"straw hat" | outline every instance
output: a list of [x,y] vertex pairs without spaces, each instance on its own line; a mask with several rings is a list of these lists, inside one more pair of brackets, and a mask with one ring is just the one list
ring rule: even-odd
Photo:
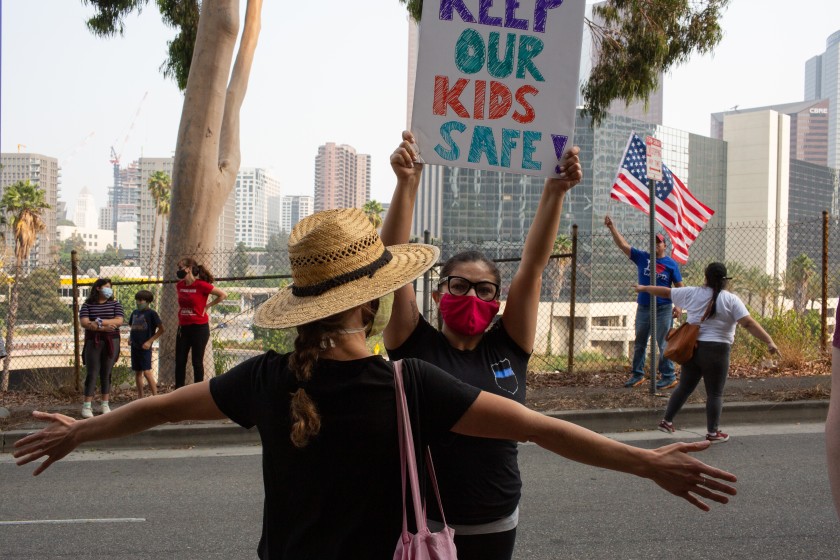
[[439,248],[423,244],[404,244],[385,247],[366,214],[358,208],[323,211],[304,218],[293,229],[289,238],[289,255],[292,271],[293,284],[282,289],[258,308],[255,314],[254,325],[265,328],[287,328],[319,320],[383,296],[411,282],[433,266],[438,259]]

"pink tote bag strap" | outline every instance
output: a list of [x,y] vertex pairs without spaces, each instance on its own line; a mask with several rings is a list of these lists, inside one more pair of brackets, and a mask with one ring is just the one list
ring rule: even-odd
[[436,478],[431,452],[429,447],[426,448],[427,467],[435,493],[441,518],[444,525],[447,525],[444,512],[442,507],[442,503]]
[[[395,381],[397,416],[401,463],[402,487],[404,509],[403,522],[403,532],[407,531],[407,513],[405,501],[405,494],[406,471],[408,472],[412,495],[412,500],[418,532],[427,528],[425,512],[420,494],[415,452],[412,432],[404,388],[402,370],[402,360],[393,362],[395,373],[394,377]],[[436,480],[434,484],[437,491]]]

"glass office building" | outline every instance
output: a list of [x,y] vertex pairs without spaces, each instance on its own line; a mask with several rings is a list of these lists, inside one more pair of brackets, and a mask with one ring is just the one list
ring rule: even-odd
[[[724,224],[726,168],[726,144],[722,141],[703,137],[625,117],[609,115],[598,128],[591,128],[589,118],[578,113],[574,142],[580,147],[584,178],[565,198],[559,234],[571,236],[572,224],[578,224],[579,248],[578,302],[626,300],[628,287],[635,282],[635,268],[620,255],[603,223],[604,215],[609,213],[632,245],[647,248],[648,216],[636,209],[609,197],[630,134],[634,132],[640,136],[654,135],[663,141],[663,160],[700,200],[717,211],[712,223]],[[522,246],[535,214],[543,188],[543,179],[515,174],[431,166],[424,175],[437,178],[440,206],[434,201],[418,202],[418,212],[438,207],[440,215],[440,231],[431,234],[441,241],[444,259],[465,247],[477,248],[492,258],[511,258],[520,256]],[[723,254],[723,227],[714,239],[700,238],[691,251],[712,254]],[[503,267],[504,282],[508,282],[515,266]],[[546,296],[554,288],[546,282],[544,288]]]

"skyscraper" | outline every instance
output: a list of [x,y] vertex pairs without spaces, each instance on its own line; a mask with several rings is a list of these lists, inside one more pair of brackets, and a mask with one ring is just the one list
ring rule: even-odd
[[236,243],[242,243],[248,247],[265,247],[269,234],[269,201],[280,196],[280,182],[270,171],[262,168],[247,167],[239,170],[235,184],[236,208],[235,239]]
[[351,146],[342,144],[328,143],[319,147],[315,162],[315,174],[314,203],[316,212],[329,209],[354,207],[361,208],[370,198],[370,156],[366,154],[360,154]]
[[790,159],[803,161],[823,166],[827,165],[828,153],[829,99],[815,99],[792,103],[778,104],[770,106],[751,108],[740,108],[711,114],[711,137],[718,139],[724,139],[724,120],[726,116],[740,114],[772,110],[790,116]]
[[[148,188],[148,181],[154,172],[163,172],[171,177],[173,170],[174,159],[170,157],[158,158],[144,157],[139,159],[140,181],[141,186],[139,193],[137,208],[138,222],[137,233],[137,249],[141,264],[147,267],[153,254],[157,254],[161,245],[161,235],[163,239],[162,244],[165,248],[167,229],[166,225],[168,217],[157,215],[157,205]],[[154,271],[158,267],[153,263]]]
[[[56,255],[55,249],[57,242],[57,225],[56,210],[60,181],[60,170],[56,158],[34,153],[2,153],[0,157],[2,168],[0,172],[0,197],[4,193],[7,187],[19,181],[29,181],[33,184],[37,184],[44,192],[44,198],[49,207],[43,211],[41,216],[46,228],[38,234],[37,241],[31,251],[27,267],[48,266]],[[14,235],[6,235],[6,245],[13,250],[14,246]]]
[[823,53],[808,60],[805,65],[805,94],[806,100],[828,99],[828,167],[840,168],[840,29],[829,36],[826,42],[826,49]]
[[313,197],[309,196],[294,195],[292,196],[285,196],[281,197],[281,206],[280,231],[286,233],[290,233],[293,227],[302,219],[313,213]]
[[94,196],[87,187],[83,187],[77,197],[74,210],[73,221],[76,227],[84,229],[96,229],[98,224],[98,211],[96,205]]

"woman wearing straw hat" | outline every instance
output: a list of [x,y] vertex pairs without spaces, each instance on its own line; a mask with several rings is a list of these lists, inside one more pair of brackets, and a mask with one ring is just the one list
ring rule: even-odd
[[[246,427],[257,426],[262,440],[265,499],[259,558],[391,559],[402,529],[402,496],[393,369],[390,363],[368,351],[365,338],[375,328],[378,300],[429,270],[440,254],[435,247],[419,244],[385,247],[365,214],[359,208],[320,212],[302,220],[290,234],[289,251],[293,281],[258,309],[254,322],[265,328],[298,327],[294,352],[283,356],[270,352],[251,359],[207,383],[194,384],[157,398],[134,401],[110,414],[81,422],[59,414],[33,413],[37,419],[52,421],[48,427],[17,442],[15,456],[19,465],[47,457],[33,474],[38,474],[82,443],[131,434],[168,421],[229,418]],[[406,360],[403,372],[414,432],[421,445],[437,441],[453,432],[475,436],[528,440],[572,459],[653,479],[656,484],[706,511],[709,507],[701,498],[726,504],[736,476],[701,463],[687,453],[703,449],[706,443],[676,444],[657,450],[634,448],[570,424],[538,414],[518,404],[463,384],[439,369],[418,360]]]
[[[465,251],[450,257],[442,266],[437,289],[431,295],[438,306],[443,325],[439,332],[418,312],[413,287],[409,284],[395,294],[392,319],[384,333],[384,343],[391,359],[414,357],[437,365],[462,381],[524,405],[527,367],[534,345],[543,272],[553,248],[559,226],[565,194],[583,178],[577,146],[568,151],[561,165],[561,178],[546,180],[540,202],[527,236],[520,265],[511,282],[502,318],[489,328],[500,307],[501,275],[495,263],[477,251]],[[463,437],[456,437],[433,449],[446,517],[455,530],[459,557],[464,559],[507,560],[513,556],[522,484],[518,467],[517,442]],[[413,135],[406,130],[401,144],[391,156],[392,167],[397,177],[397,185],[382,230],[382,238],[387,243],[408,242],[414,205],[423,165],[417,165],[418,152]],[[431,522],[439,521],[436,512],[430,510]]]

